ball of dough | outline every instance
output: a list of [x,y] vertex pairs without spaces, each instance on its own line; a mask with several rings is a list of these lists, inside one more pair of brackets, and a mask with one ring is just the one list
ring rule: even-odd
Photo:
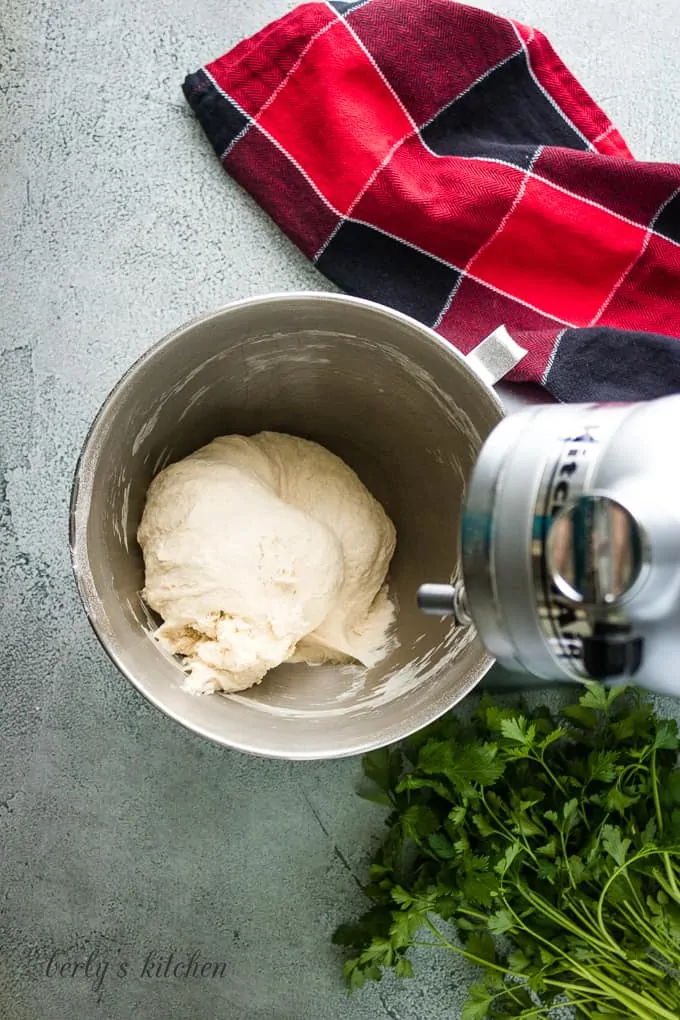
[[384,583],[396,543],[395,528],[385,512],[345,462],[316,443],[280,433],[263,432],[251,437],[224,436],[162,471],[150,484],[138,535],[145,562],[144,601],[164,619],[156,635],[165,648],[185,658],[188,677],[185,687],[195,693],[241,690],[259,682],[269,670],[289,659],[313,662],[356,660],[370,666],[380,658],[395,613]]

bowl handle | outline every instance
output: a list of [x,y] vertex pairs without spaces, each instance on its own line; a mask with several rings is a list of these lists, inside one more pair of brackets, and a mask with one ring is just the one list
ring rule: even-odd
[[482,341],[466,355],[466,361],[480,379],[491,387],[498,382],[525,357],[528,352],[514,341],[509,334],[505,326],[501,325]]

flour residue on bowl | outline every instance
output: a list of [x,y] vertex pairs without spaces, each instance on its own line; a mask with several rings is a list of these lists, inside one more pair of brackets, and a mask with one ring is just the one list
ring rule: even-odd
[[426,687],[439,678],[443,672],[451,672],[457,657],[461,655],[475,639],[476,633],[473,627],[461,628],[452,623],[441,641],[421,655],[415,655],[405,664],[389,671],[376,682],[371,671],[359,666],[345,666],[336,672],[347,681],[323,708],[317,705],[304,709],[295,706],[295,687],[291,686],[286,702],[280,701],[273,703],[248,696],[236,694],[224,694],[224,698],[245,704],[251,709],[276,717],[305,718],[311,722],[336,717],[346,717],[371,711],[378,711],[397,699],[410,694],[419,687]]

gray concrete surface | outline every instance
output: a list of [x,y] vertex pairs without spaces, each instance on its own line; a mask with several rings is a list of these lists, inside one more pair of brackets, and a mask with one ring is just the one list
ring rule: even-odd
[[[293,5],[285,0],[34,0],[4,0],[0,12],[0,190],[2,201],[0,360],[0,510],[2,690],[0,708],[0,1016],[9,1020],[351,1020],[453,1020],[459,1016],[467,972],[444,959],[425,959],[416,982],[387,982],[347,1001],[329,932],[361,903],[352,872],[360,873],[381,827],[380,812],[352,795],[358,761],[298,765],[255,760],[209,746],[156,713],[118,676],[93,638],[80,610],[67,559],[67,501],[75,459],[92,416],[127,364],[179,322],[239,296],[326,284],[248,198],[223,173],[180,96],[183,76]],[[676,0],[496,0],[488,6],[541,27],[644,159],[680,160],[680,17]],[[223,976],[183,979],[162,976],[168,953],[223,964]],[[92,958],[99,975],[56,976],[47,966],[56,951],[56,964]]]

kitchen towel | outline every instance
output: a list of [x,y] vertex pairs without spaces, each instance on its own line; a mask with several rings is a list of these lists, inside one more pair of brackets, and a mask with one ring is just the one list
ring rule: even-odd
[[447,0],[341,0],[302,5],[185,79],[184,93],[226,171],[248,191],[325,276],[346,292],[392,306],[431,326],[465,354],[502,323],[529,352],[508,378],[542,383],[559,401],[645,399],[680,391],[680,166],[636,161],[616,128],[565,66],[543,34],[516,21]]

